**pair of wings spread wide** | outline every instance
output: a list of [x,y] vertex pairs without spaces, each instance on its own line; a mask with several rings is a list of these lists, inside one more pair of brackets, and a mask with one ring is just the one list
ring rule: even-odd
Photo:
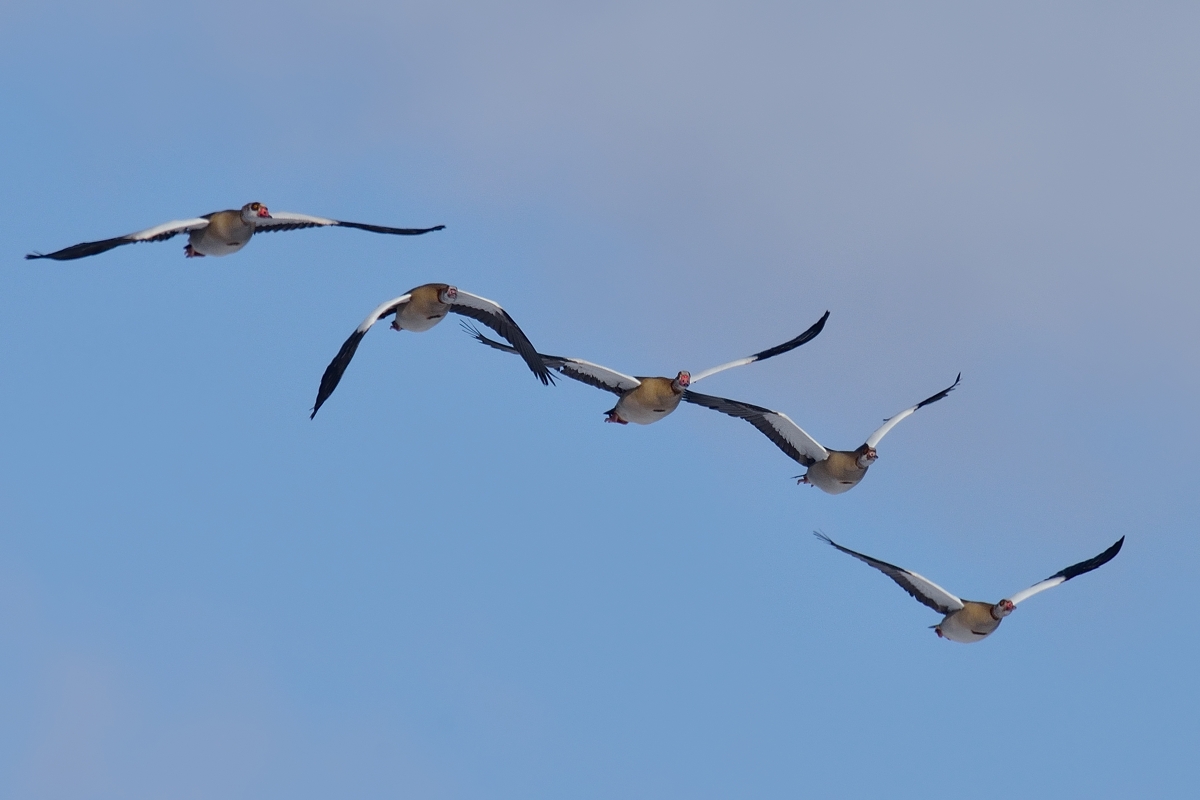
[[[949,614],[964,607],[964,601],[921,575],[841,546],[822,533],[815,532],[816,536],[840,551],[860,560],[884,573],[913,597],[923,604],[943,615]],[[1123,546],[1124,536],[1099,555],[1066,568],[1024,590],[1017,593],[1008,598],[1014,606],[1034,595],[1063,583],[1068,580],[1096,569],[1114,558]]]
[[[761,432],[789,457],[806,467],[828,457],[828,451],[783,413],[744,402],[697,393],[689,389],[683,393],[683,400],[747,421]],[[541,355],[543,362],[549,367],[575,380],[620,396],[640,385],[642,380],[587,361],[559,356]],[[778,355],[801,345],[818,335],[829,317],[827,312],[821,319],[801,335],[790,341],[748,357],[714,367],[692,376],[691,384],[720,371]],[[961,374],[951,386],[890,418],[867,439],[867,445],[872,448],[897,424],[920,408],[943,398],[958,385]],[[506,352],[516,352],[513,348],[491,339],[469,326],[464,326],[478,342]]]
[[[26,255],[26,259],[47,258],[60,261],[77,259],[102,253],[120,246],[142,242],[155,242],[164,241],[182,233],[188,233],[208,226],[213,213],[202,217],[168,222],[142,231],[99,241],[80,243],[48,254],[32,253]],[[291,212],[275,212],[268,218],[255,219],[255,233],[284,231],[315,227],[345,227],[392,235],[418,235],[443,229],[442,225],[426,228],[396,228],[336,220]]]
[[[545,365],[568,377],[585,384],[620,396],[638,387],[645,379],[624,374],[603,366],[579,359],[540,354],[540,358]],[[822,332],[829,315],[828,310],[819,320],[795,338],[747,357],[728,362],[692,375],[690,380],[693,384],[707,377],[728,369],[746,365],[788,352],[810,341]],[[505,352],[514,353],[514,348],[486,337],[471,326],[464,324],[464,329],[481,343]]]
[[[520,355],[535,375],[546,385],[553,383],[553,378],[542,358],[517,324],[500,305],[490,300],[458,289],[456,298],[449,306],[449,311],[476,320],[491,329],[510,343],[509,350]],[[314,416],[337,386],[367,331],[381,319],[399,312],[412,296],[410,292],[382,304],[372,311],[346,340],[323,374],[314,406],[310,418]]]

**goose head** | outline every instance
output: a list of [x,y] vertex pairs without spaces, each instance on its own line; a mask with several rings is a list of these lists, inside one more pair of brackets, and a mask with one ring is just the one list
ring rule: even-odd
[[858,451],[856,461],[857,465],[862,469],[868,469],[878,458],[877,452],[874,448],[863,445]]
[[449,305],[454,303],[457,299],[458,295],[458,289],[454,286],[447,286],[439,292],[438,298],[441,303]]
[[676,393],[680,393],[689,387],[691,382],[691,376],[689,371],[680,371],[672,383],[672,388]]
[[1012,613],[1015,607],[1011,600],[1005,599],[992,606],[991,613],[992,617],[997,620],[1001,620],[1005,617]]
[[264,204],[257,202],[252,202],[243,206],[241,210],[241,214],[243,221],[249,224],[253,224],[257,219],[264,218],[268,219],[272,217]]

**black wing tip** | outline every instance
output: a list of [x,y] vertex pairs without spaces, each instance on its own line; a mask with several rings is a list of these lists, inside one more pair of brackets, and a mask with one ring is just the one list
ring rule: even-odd
[[432,227],[427,228],[395,229],[395,231],[405,235],[416,236],[438,231],[445,229],[446,225],[437,225]]
[[822,331],[830,315],[830,311],[826,310],[822,317],[801,334],[788,341],[759,352],[749,357],[754,361],[765,360],[791,351],[815,339]]
[[938,401],[944,398],[958,386],[961,380],[961,370],[957,375],[955,381],[947,388],[924,400],[917,404],[916,409],[919,409],[925,406]]
[[[511,345],[505,345],[486,336],[474,325],[469,323],[465,320],[460,320],[460,328],[479,343],[498,349],[521,354],[519,350]],[[545,386],[557,385],[555,379],[549,368],[542,362],[540,354],[538,354],[539,361],[528,365],[536,378]],[[517,327],[514,321],[512,326]]]
[[314,405],[310,413],[310,420],[313,420],[320,409],[333,393],[341,379],[344,369],[331,376],[329,372],[333,367],[331,366],[323,376]]
[[317,412],[333,393],[336,389],[355,353],[359,344],[367,332],[356,330],[347,339],[324,371],[318,389],[318,393],[309,419],[314,419]]
[[1123,546],[1125,536],[1122,536],[1119,540],[1104,551],[1096,556],[1066,568],[1047,580],[1061,576],[1066,581],[1099,568],[1115,558]]
[[829,537],[823,532],[818,530],[814,530],[813,535],[819,539],[832,546],[836,546],[833,540]]
[[33,252],[34,253],[29,253],[24,256],[25,260],[30,260],[46,258],[49,256],[41,253]]

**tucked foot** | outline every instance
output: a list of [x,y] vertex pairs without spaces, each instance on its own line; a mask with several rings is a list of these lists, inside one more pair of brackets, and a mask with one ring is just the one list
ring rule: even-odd
[[807,474],[797,477],[797,485],[814,485],[808,480]]
[[934,629],[936,633],[939,638],[944,638],[944,635],[940,629],[940,627],[935,627]]
[[197,252],[190,243],[184,247],[185,255],[186,258],[204,257],[204,253]]
[[605,420],[606,423],[615,423],[624,425],[629,423],[625,420],[621,419],[617,414],[615,409],[609,412]]

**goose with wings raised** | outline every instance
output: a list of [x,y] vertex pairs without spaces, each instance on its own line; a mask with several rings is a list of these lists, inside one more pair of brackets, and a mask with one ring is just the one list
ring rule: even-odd
[[172,221],[141,231],[108,239],[77,244],[48,254],[32,253],[26,255],[26,259],[71,260],[99,254],[120,246],[142,242],[164,241],[182,233],[188,233],[189,241],[184,248],[186,257],[225,256],[241,250],[256,233],[291,230],[314,227],[343,227],[396,235],[418,235],[443,229],[443,225],[426,228],[397,228],[343,221],[289,212],[270,213],[264,203],[252,202],[239,209],[218,211],[196,218]]
[[498,304],[488,299],[462,291],[446,283],[432,283],[417,287],[380,305],[369,314],[344,343],[323,374],[310,420],[315,415],[337,386],[367,331],[381,319],[393,315],[392,330],[422,332],[434,327],[450,312],[469,317],[485,325],[511,343],[511,349],[523,358],[531,371],[546,385],[553,382],[552,376],[534,347],[510,315]]
[[864,444],[852,451],[830,450],[821,445],[783,413],[740,401],[689,392],[683,399],[690,403],[700,405],[747,421],[766,436],[789,457],[808,468],[806,474],[799,477],[798,483],[812,485],[830,494],[839,494],[848,491],[861,481],[869,468],[878,458],[876,447],[882,438],[897,424],[921,408],[942,399],[958,385],[961,373],[951,386],[887,419],[884,424],[868,437]]
[[1099,555],[1063,569],[1046,579],[994,604],[985,602],[962,600],[921,575],[841,546],[822,533],[815,532],[816,536],[840,551],[854,557],[883,572],[918,601],[943,615],[943,620],[932,627],[939,637],[962,643],[979,642],[997,629],[1004,618],[1013,612],[1018,604],[1034,595],[1098,568],[1114,558],[1122,548],[1124,536]]
[[[708,369],[694,375],[687,371],[679,371],[675,378],[659,377],[633,377],[593,363],[579,359],[540,354],[540,358],[547,366],[572,379],[617,395],[619,399],[614,407],[606,412],[606,422],[622,424],[633,423],[645,425],[658,421],[673,412],[682,400],[688,399],[690,385],[727,369],[746,365],[788,352],[815,338],[823,329],[829,314],[827,310],[822,317],[802,334],[786,342],[749,356]],[[466,324],[465,329],[479,342],[499,350],[511,353],[517,352],[514,348],[491,339]]]

